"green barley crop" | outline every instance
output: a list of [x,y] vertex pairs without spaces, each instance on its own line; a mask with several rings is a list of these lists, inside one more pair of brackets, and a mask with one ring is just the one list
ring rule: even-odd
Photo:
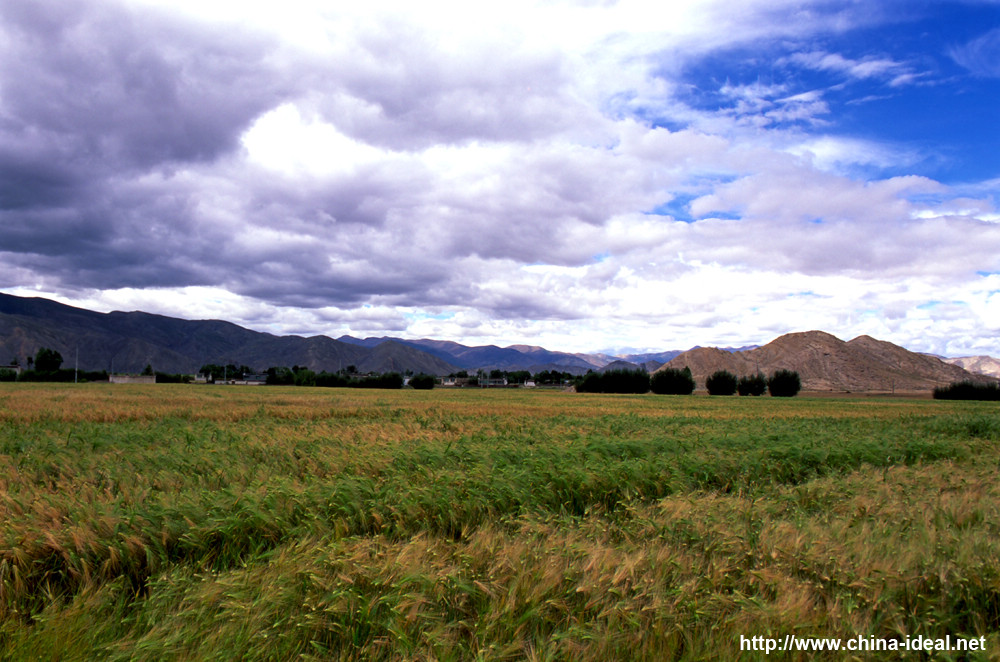
[[988,403],[921,400],[745,399],[462,390],[375,392],[340,389],[0,384],[0,657],[7,659],[456,659],[757,659],[739,649],[739,635],[795,632],[804,636],[984,636],[1000,652],[1000,489],[996,481],[1000,419]]

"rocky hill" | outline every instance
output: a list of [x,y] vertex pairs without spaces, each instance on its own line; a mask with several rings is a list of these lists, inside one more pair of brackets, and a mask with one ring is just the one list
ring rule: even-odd
[[912,352],[894,344],[864,336],[845,342],[826,332],[811,331],[784,335],[763,346],[751,350],[731,352],[713,348],[697,348],[681,354],[663,366],[677,369],[689,366],[699,388],[703,386],[706,378],[716,370],[727,370],[739,376],[760,372],[768,375],[779,368],[798,371],[805,390],[863,392],[924,391],[965,379],[980,380],[985,379],[935,357]]
[[1000,379],[1000,360],[989,356],[982,356],[977,356],[950,358],[942,359],[946,362],[960,367],[972,373],[985,375]]

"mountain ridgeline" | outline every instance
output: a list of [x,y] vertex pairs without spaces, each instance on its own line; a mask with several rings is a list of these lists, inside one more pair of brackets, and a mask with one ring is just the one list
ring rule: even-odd
[[761,347],[734,349],[703,348],[618,357],[599,354],[574,354],[525,345],[469,347],[456,342],[426,339],[280,336],[254,331],[220,320],[187,320],[140,312],[99,313],[40,298],[25,298],[0,293],[0,365],[17,360],[22,365],[42,347],[57,350],[64,358],[66,367],[77,365],[81,370],[127,372],[138,372],[151,365],[158,372],[192,374],[205,364],[237,364],[261,370],[274,366],[306,366],[315,371],[336,372],[351,366],[361,373],[407,372],[446,375],[462,371],[491,370],[540,372],[550,370],[575,374],[619,368],[690,368],[700,389],[709,375],[720,369],[741,376],[787,369],[799,372],[806,391],[926,391],[961,380],[985,382],[992,380],[935,357],[911,352],[901,347],[865,336],[846,342],[821,331],[786,334]]
[[236,364],[262,370],[272,366],[306,366],[315,371],[336,372],[352,366],[360,373],[408,372],[445,375],[464,370],[488,369],[541,371],[554,369],[579,375],[608,363],[600,357],[548,351],[539,347],[470,347],[447,341],[379,338],[277,336],[218,320],[186,320],[141,312],[99,313],[40,298],[26,298],[0,293],[0,366],[16,359],[22,365],[43,346],[58,351],[65,359],[64,367],[78,365],[81,370],[128,372],[139,372],[149,365],[158,372],[193,374],[206,364]]

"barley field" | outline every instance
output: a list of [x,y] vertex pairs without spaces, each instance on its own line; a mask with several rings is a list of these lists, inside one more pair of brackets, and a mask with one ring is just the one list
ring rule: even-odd
[[[985,637],[984,659],[1000,659],[1000,416],[995,403],[895,399],[765,398],[600,395],[524,390],[379,391],[265,387],[0,384],[0,660],[557,660],[850,659],[843,653],[770,653],[740,649],[740,637]],[[945,653],[932,659],[970,659]]]

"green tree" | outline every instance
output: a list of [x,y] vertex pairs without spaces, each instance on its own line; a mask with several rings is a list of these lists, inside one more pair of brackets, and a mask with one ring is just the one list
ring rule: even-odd
[[507,375],[509,382],[518,384],[522,384],[526,382],[531,379],[531,374],[528,370],[511,371]]
[[602,373],[596,372],[588,372],[577,387],[578,392],[605,393],[642,394],[650,391],[650,378],[648,373],[641,369],[612,369]]
[[735,394],[737,390],[737,377],[733,374],[725,370],[718,370],[706,379],[706,387],[710,395],[722,395],[727,396]]
[[424,373],[420,373],[410,378],[408,383],[413,389],[429,390],[434,388],[436,381],[435,377]]
[[777,370],[768,380],[768,390],[771,396],[776,397],[793,397],[801,390],[801,381],[797,372],[786,370]]
[[682,369],[668,368],[662,369],[654,373],[650,379],[650,388],[654,393],[661,394],[690,395],[694,390],[695,386],[695,381],[692,376],[690,368],[686,366]]
[[63,362],[63,358],[59,352],[42,346],[37,352],[34,359],[34,364],[36,371],[43,372],[54,372],[58,370]]
[[297,371],[294,371],[294,386],[316,386],[317,381],[317,377],[315,372],[304,367],[300,367]]
[[759,373],[752,376],[744,376],[740,378],[736,388],[740,396],[744,396],[748,395],[757,396],[763,395],[767,390],[767,379]]
[[290,385],[294,383],[294,373],[288,367],[280,366],[268,367],[266,371],[267,376],[266,380],[266,384],[271,385]]
[[146,376],[153,375],[154,373],[153,369],[151,365],[152,364],[147,364],[147,365],[144,369],[141,374]]

